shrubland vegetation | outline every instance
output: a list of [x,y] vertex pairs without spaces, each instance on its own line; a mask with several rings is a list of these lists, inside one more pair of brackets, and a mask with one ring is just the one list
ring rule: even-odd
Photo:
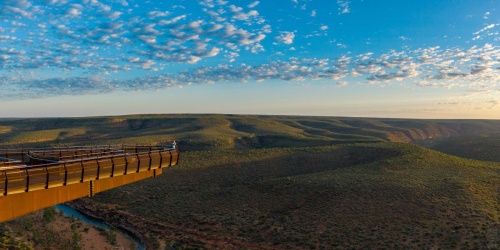
[[180,164],[165,170],[161,176],[103,192],[93,198],[76,201],[72,204],[103,218],[114,225],[135,229],[142,235],[149,247],[154,249],[187,248],[257,248],[262,249],[359,248],[500,248],[500,167],[498,155],[500,144],[500,121],[470,120],[422,120],[315,117],[214,115],[136,115],[119,117],[0,120],[0,145],[16,147],[61,146],[88,144],[156,144],[177,138],[182,152]]
[[0,239],[0,249],[19,250],[33,250],[32,246],[26,243],[21,240],[16,239],[14,235],[10,231],[3,229],[0,228]]
[[429,147],[436,150],[461,157],[487,161],[491,161],[500,162],[500,133],[480,133],[476,134],[472,134],[459,136],[447,139],[448,140],[440,140],[430,143]]
[[138,216],[127,219],[156,237],[162,237],[177,246],[191,246],[215,248],[221,245],[234,247],[329,248],[333,246],[341,248],[406,248],[430,248],[434,247],[451,248],[466,246],[472,248],[495,247],[499,244],[498,231],[500,208],[498,198],[499,193],[500,167],[496,164],[478,162],[450,156],[408,144],[376,143],[289,149],[259,149],[239,152],[190,152],[183,154],[182,165],[173,167],[160,177],[97,195],[93,202],[107,205],[102,207],[111,213],[129,213]]
[[57,212],[53,206],[10,221],[0,225],[0,235],[3,234],[3,238],[0,238],[0,249],[43,249],[66,250],[95,249],[135,249],[137,245],[131,240],[123,240],[118,245],[117,233],[112,229],[108,230],[88,225],[83,222],[72,217],[64,217],[61,212]]
[[500,121],[476,120],[420,120],[369,118],[318,117],[294,116],[250,116],[228,115],[132,115],[116,117],[71,118],[15,119],[0,119],[0,147],[11,147],[66,146],[88,144],[152,144],[163,143],[172,139],[178,139],[184,151],[222,149],[239,149],[320,146],[350,143],[391,141],[396,142],[412,142],[447,138],[451,136],[478,133],[500,133]]
[[[54,222],[58,215],[55,208],[51,207],[20,218],[9,222],[5,223],[6,228],[2,231],[7,234],[15,234],[15,236],[27,246],[30,246],[26,249],[64,249],[73,250],[80,249],[78,241],[71,241],[71,235],[65,232],[70,230],[70,228],[62,229],[64,228],[57,228],[58,224]],[[1,249],[11,249],[9,248],[0,248]],[[80,234],[76,233],[74,234],[78,235]]]

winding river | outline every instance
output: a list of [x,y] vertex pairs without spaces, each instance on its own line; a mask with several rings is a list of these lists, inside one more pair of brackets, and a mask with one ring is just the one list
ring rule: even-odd
[[[62,213],[66,216],[72,216],[76,219],[80,220],[83,222],[96,227],[101,228],[108,230],[110,230],[111,226],[102,221],[88,216],[75,209],[63,204],[59,204],[55,206],[57,211],[62,211]],[[133,235],[126,231],[121,229],[117,229],[117,232],[128,238],[133,240],[138,247],[135,249],[140,250],[145,250],[145,247],[139,239]]]

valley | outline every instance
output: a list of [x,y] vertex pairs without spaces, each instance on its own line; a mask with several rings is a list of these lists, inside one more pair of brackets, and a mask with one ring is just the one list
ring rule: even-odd
[[[181,152],[180,164],[167,169],[158,177],[104,192],[93,197],[74,201],[68,204],[91,215],[102,218],[113,226],[129,228],[141,238],[148,249],[204,248],[213,249],[250,249],[413,248],[498,248],[500,244],[500,169],[499,148],[500,120],[422,120],[400,119],[285,116],[203,115],[132,115],[116,117],[13,119],[0,119],[0,143],[2,147],[31,147],[100,144],[160,144],[171,139],[177,139]],[[21,218],[4,224],[14,232],[23,228],[14,226]]]

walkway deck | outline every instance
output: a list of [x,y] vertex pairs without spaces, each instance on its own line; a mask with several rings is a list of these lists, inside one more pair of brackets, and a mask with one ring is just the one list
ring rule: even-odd
[[162,173],[162,168],[178,164],[180,154],[174,142],[167,147],[159,146],[139,146],[121,145],[117,146],[75,147],[44,149],[10,149],[0,150],[0,222],[12,219],[37,210],[75,199],[87,196],[91,197],[99,192],[151,177],[155,177]]

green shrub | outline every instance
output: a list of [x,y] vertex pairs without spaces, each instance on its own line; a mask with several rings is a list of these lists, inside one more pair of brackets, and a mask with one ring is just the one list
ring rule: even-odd
[[56,217],[56,212],[57,214],[55,207],[50,207],[45,209],[44,210],[43,217],[43,221],[44,223],[48,223],[54,221]]

